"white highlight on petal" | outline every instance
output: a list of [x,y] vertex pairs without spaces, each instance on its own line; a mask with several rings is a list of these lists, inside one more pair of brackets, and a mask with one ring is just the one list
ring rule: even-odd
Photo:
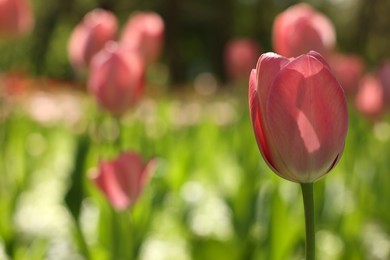
[[320,148],[320,144],[319,139],[312,125],[306,116],[302,111],[301,112],[300,110],[297,118],[297,122],[299,130],[305,146],[309,153],[311,153],[319,149]]

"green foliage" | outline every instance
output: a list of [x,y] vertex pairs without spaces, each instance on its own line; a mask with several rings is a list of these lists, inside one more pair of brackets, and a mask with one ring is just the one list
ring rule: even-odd
[[[253,136],[245,99],[222,94],[207,101],[203,99],[166,97],[159,100],[147,99],[134,111],[117,121],[104,113],[94,110],[95,105],[88,101],[83,111],[90,111],[80,118],[76,126],[70,127],[64,120],[53,124],[37,122],[33,115],[17,107],[1,122],[2,126],[0,201],[1,210],[0,227],[0,247],[10,259],[40,259],[60,255],[67,259],[82,255],[87,259],[155,259],[156,254],[163,259],[301,259],[304,254],[304,214],[299,185],[281,179],[271,172],[262,160]],[[390,209],[386,203],[390,198],[388,168],[389,140],[388,130],[390,126],[387,119],[372,125],[351,111],[350,128],[343,158],[334,171],[314,185],[318,259],[387,259],[390,255],[390,227],[388,222]],[[138,151],[146,158],[155,157],[158,161],[158,168],[134,207],[124,212],[116,212],[89,179],[101,159],[110,158],[127,149]]]

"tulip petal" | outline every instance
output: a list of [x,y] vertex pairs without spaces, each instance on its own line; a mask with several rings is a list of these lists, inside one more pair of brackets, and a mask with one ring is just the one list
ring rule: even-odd
[[266,111],[265,115],[273,145],[277,150],[275,156],[279,155],[278,162],[283,161],[289,171],[298,178],[298,182],[312,182],[327,172],[343,148],[347,131],[348,117],[344,94],[341,87],[328,68],[316,58],[310,55],[302,55],[285,66],[276,77],[268,96]]
[[150,160],[145,164],[142,159],[141,155],[135,152],[128,151],[123,153],[116,159],[109,161],[104,161],[100,163],[99,171],[97,175],[93,177],[93,180],[96,185],[104,194],[115,209],[119,210],[123,210],[133,205],[141,194],[144,186],[147,182],[150,174],[155,169],[156,163],[155,159]]
[[291,61],[284,57],[274,53],[264,53],[259,59],[256,70],[258,72],[256,82],[257,82],[256,89],[258,97],[252,101],[252,107],[257,107],[257,111],[253,111],[253,118],[257,118],[258,124],[256,135],[259,139],[261,152],[264,158],[266,158],[267,163],[274,172],[279,174],[283,171],[284,176],[282,177],[292,180],[296,178],[294,177],[282,161],[278,160],[281,157],[276,155],[275,145],[273,144],[273,140],[270,136],[267,120],[264,118],[269,91],[275,78],[282,68]]
[[256,140],[261,153],[263,157],[269,166],[273,169],[275,168],[272,164],[270,154],[269,147],[266,142],[263,131],[261,115],[260,110],[259,102],[258,98],[259,98],[256,88],[256,80],[257,82],[256,70],[252,70],[250,75],[249,88],[249,108],[250,112],[251,120],[255,134]]
[[[116,168],[116,162],[102,162],[100,165],[100,173],[95,177],[94,181],[96,185],[100,188],[107,197],[110,202],[116,209],[121,210],[125,209],[129,206],[130,202],[128,197],[125,192],[121,186],[121,181],[118,180],[118,172]],[[125,173],[120,173],[123,174]]]
[[75,28],[72,33],[68,43],[68,53],[70,61],[75,68],[79,70],[89,67],[89,64],[95,54],[102,49],[108,41],[114,40],[118,24],[117,20],[114,14],[111,12],[99,8],[91,11],[85,15],[83,19]]
[[315,58],[319,61],[329,69],[329,71],[333,71],[332,70],[328,63],[323,57],[321,54],[315,51],[312,50],[308,52],[307,55],[309,55]]
[[275,17],[273,28],[273,42],[274,48],[278,53],[287,57],[291,57],[300,55],[314,49],[315,50],[324,53],[333,47],[335,43],[335,31],[331,22],[327,17],[317,11],[308,4],[304,3],[300,3],[290,7]]
[[89,90],[95,95],[100,105],[115,115],[121,115],[137,103],[143,94],[144,82],[144,65],[138,53],[131,51],[126,51],[116,43],[111,42],[92,59],[88,85]]
[[257,81],[256,90],[259,96],[260,100],[260,106],[262,106],[262,110],[264,113],[264,106],[267,98],[269,89],[279,71],[289,62],[289,59],[274,53],[268,52],[269,53],[262,54],[259,59],[257,65],[256,69],[257,73]]
[[[284,178],[291,180],[295,179],[284,165],[283,163],[275,163],[275,152],[274,146],[270,137],[269,139],[269,134],[266,122],[262,116],[264,114],[261,110],[261,105],[262,103],[264,108],[266,101],[261,102],[260,94],[257,92],[262,90],[263,95],[267,95],[269,86],[272,82],[274,77],[279,71],[281,67],[289,61],[288,59],[273,53],[267,53],[260,57],[257,70],[261,72],[263,76],[257,77],[256,70],[252,70],[250,77],[249,88],[249,99],[251,119],[256,138],[260,151],[268,166],[279,176],[282,171],[284,174]],[[261,82],[264,87],[258,87],[257,82]]]

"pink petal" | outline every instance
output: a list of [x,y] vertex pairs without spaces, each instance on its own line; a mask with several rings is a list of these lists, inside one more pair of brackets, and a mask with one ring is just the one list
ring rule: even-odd
[[133,14],[127,22],[122,32],[120,43],[128,49],[134,49],[140,51],[144,59],[145,63],[149,63],[155,61],[159,58],[161,51],[163,43],[164,33],[164,22],[162,18],[157,13],[151,12],[137,12]]
[[[249,88],[249,98],[251,118],[257,142],[260,150],[266,162],[273,171],[278,174],[283,172],[285,178],[293,180],[294,178],[282,163],[275,163],[275,147],[272,141],[267,123],[263,116],[265,114],[265,110],[269,89],[275,77],[283,66],[289,62],[288,59],[273,53],[267,53],[260,56],[256,71],[252,70],[250,77]],[[255,74],[257,70],[259,74]]]
[[118,26],[116,18],[114,14],[108,11],[101,9],[94,9],[85,15],[82,21],[76,26],[71,35],[68,45],[68,53],[70,61],[76,69],[82,69],[88,66],[93,56],[101,50],[108,41],[114,40],[116,31]]
[[94,180],[96,185],[98,186],[107,197],[107,198],[113,206],[115,208],[119,210],[123,210],[130,206],[130,202],[129,198],[121,187],[121,183],[118,179],[118,174],[115,161],[109,162],[102,162],[100,165],[100,169],[99,173]]
[[143,94],[144,82],[144,65],[137,52],[131,51],[127,51],[117,44],[113,42],[111,42],[100,52],[95,56],[91,63],[88,85],[89,90],[95,95],[100,105],[115,115],[121,115],[137,103]]
[[342,151],[347,130],[348,118],[346,104],[342,88],[326,66],[317,59],[309,55],[302,55],[285,66],[277,76],[270,91],[266,109],[266,117],[273,144],[276,149],[275,160],[277,164],[285,165],[288,171],[295,175],[300,182],[312,182],[327,172]]
[[281,55],[288,57],[294,57],[305,53],[312,49],[323,53],[332,48],[335,43],[335,31],[331,22],[327,17],[317,11],[309,5],[305,3],[300,3],[290,7],[278,15],[275,19],[273,27],[273,38],[274,50]]
[[374,118],[382,114],[384,107],[384,90],[381,81],[376,77],[372,75],[368,74],[369,75],[365,75],[361,81],[358,92],[355,99],[355,103],[358,110],[360,112],[363,114]]
[[138,197],[142,189],[140,181],[142,177],[143,172],[144,164],[140,155],[136,153],[132,152],[123,153],[119,158],[117,162],[117,173],[124,173],[120,176],[117,177],[121,179],[121,186],[123,190],[128,196],[130,203],[133,203]]
[[259,55],[260,51],[260,47],[258,43],[252,39],[246,38],[236,38],[231,40],[226,44],[224,52],[224,56],[225,66],[228,76],[233,80],[239,80],[247,77],[254,66],[255,68]]
[[264,159],[271,168],[274,168],[272,164],[270,154],[269,147],[264,136],[262,124],[262,120],[260,111],[260,107],[258,98],[259,98],[256,88],[256,80],[257,82],[256,70],[252,70],[250,75],[249,88],[249,108],[250,112],[251,120],[255,134],[256,140]]
[[268,52],[269,53],[262,54],[259,59],[257,65],[256,69],[257,73],[257,79],[256,90],[259,96],[259,100],[262,112],[264,112],[264,107],[266,103],[267,98],[270,87],[279,71],[289,62],[289,59],[274,53]]
[[0,35],[7,37],[13,37],[22,35],[31,31],[34,25],[34,17],[30,6],[27,1],[23,0],[0,0]]

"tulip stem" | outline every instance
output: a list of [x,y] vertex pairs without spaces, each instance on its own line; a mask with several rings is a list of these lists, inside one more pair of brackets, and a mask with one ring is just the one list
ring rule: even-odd
[[121,124],[121,120],[119,116],[115,116],[114,119],[115,124],[117,128],[117,132],[118,130],[117,136],[115,140],[115,144],[117,149],[121,150],[123,146],[122,133]]
[[314,210],[313,187],[313,183],[301,183],[301,187],[302,191],[304,207],[305,215],[306,237],[306,260],[314,260],[315,258],[315,239]]

